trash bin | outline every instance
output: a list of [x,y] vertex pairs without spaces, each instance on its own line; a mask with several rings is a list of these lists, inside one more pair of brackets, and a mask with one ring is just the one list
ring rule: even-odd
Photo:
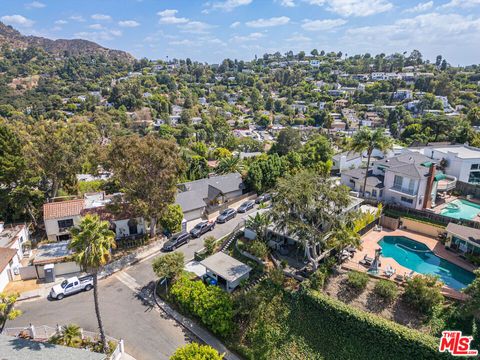
[[44,266],[45,281],[46,283],[55,282],[55,271],[54,264],[48,264]]

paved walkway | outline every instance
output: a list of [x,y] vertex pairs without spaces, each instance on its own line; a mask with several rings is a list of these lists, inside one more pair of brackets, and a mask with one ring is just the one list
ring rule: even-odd
[[156,303],[163,311],[205,343],[211,346],[221,353],[221,354],[225,354],[224,359],[229,360],[241,360],[241,358],[236,355],[226,348],[224,344],[213,335],[190,319],[182,315],[172,308],[165,302],[157,296],[156,292],[154,289],[153,294]]

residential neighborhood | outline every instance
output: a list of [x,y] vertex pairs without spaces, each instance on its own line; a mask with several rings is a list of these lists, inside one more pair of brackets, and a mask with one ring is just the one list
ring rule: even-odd
[[305,359],[346,360],[387,360],[478,358],[480,349],[480,70],[477,44],[480,14],[478,1],[314,0],[116,1],[88,2],[43,0],[2,3],[0,18],[0,359],[171,360],[278,360]]

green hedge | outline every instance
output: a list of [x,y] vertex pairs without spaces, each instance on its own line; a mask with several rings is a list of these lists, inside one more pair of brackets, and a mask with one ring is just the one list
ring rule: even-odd
[[311,358],[321,358],[335,360],[348,360],[352,359],[361,360],[401,360],[420,359],[424,360],[435,359],[452,359],[451,355],[439,353],[437,349],[440,340],[377,316],[352,307],[316,291],[306,290],[293,296],[290,317],[290,327],[297,335],[301,336],[309,347],[317,353]]

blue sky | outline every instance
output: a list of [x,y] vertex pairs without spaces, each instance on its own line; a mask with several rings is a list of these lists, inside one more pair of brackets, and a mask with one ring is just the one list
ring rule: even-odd
[[6,0],[0,0],[0,20],[13,26],[24,33],[54,38],[82,38],[95,41],[104,46],[128,51],[137,57],[147,57],[152,59],[185,58],[216,63],[227,57],[248,60],[256,55],[261,56],[266,52],[312,50],[341,51],[350,55],[368,52],[372,54],[410,51],[414,49],[420,50],[426,58],[434,60],[436,55],[441,54],[453,65],[480,63],[480,0],[245,0]]

